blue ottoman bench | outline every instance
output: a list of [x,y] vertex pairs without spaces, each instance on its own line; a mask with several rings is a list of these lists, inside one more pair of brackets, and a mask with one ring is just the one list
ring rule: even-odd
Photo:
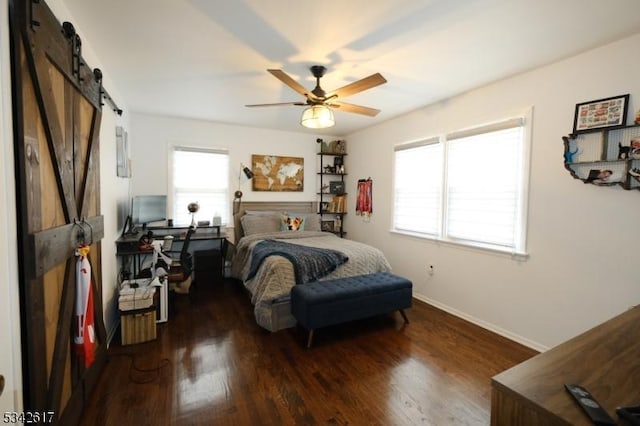
[[399,310],[405,322],[409,322],[403,310],[412,306],[412,282],[405,278],[387,272],[383,272],[308,283],[294,286],[291,291],[291,310],[298,323],[309,330],[307,347],[311,347],[314,330],[318,328],[387,313]]

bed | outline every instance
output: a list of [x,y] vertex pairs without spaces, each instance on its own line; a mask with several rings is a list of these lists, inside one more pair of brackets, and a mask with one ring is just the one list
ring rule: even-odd
[[[320,231],[319,217],[315,212],[315,203],[255,203],[243,203],[241,211],[234,216],[236,248],[232,263],[231,273],[233,277],[241,281],[249,294],[253,305],[256,322],[265,329],[273,332],[294,326],[296,322],[291,313],[290,300],[290,290],[296,284],[296,276],[301,276],[286,255],[274,255],[266,257],[257,268],[251,261],[257,246],[263,249],[265,241],[273,241],[318,249],[324,249],[346,255],[348,260],[316,280],[320,281],[343,277],[390,271],[390,265],[380,250],[365,244],[350,240],[340,238],[332,233]],[[304,217],[304,228],[296,231],[287,230],[282,231],[282,216]]]

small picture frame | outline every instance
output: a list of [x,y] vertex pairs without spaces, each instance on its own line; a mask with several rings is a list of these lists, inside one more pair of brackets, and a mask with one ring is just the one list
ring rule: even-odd
[[617,182],[620,180],[616,180],[614,176],[614,171],[609,169],[591,169],[588,174],[588,175],[584,181],[584,183],[590,183],[598,185],[609,185]]
[[335,224],[334,220],[322,220],[321,223],[321,230],[325,232],[334,232],[335,230]]
[[130,170],[130,161],[128,155],[129,150],[128,145],[128,134],[122,126],[116,126],[116,142],[117,176],[127,178],[131,177]]
[[344,182],[340,181],[331,181],[330,183],[329,181],[330,187],[329,193],[333,194],[342,194],[346,191],[345,190]]
[[626,117],[628,112],[629,100],[629,94],[595,100],[582,103],[576,104],[574,118],[573,134],[599,129],[624,126],[626,123]]

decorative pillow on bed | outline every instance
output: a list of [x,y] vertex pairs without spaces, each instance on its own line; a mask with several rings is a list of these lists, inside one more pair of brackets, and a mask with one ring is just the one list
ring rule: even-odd
[[287,214],[281,216],[281,222],[280,231],[303,231],[305,226],[306,219],[304,215],[285,215]]
[[281,231],[280,218],[278,215],[245,215],[240,219],[244,235],[251,235],[259,233],[266,233],[277,232]]
[[[288,216],[294,218],[300,218],[303,220],[302,227],[297,230],[321,232],[320,218],[319,215],[312,213],[307,214],[303,213],[284,213],[283,219]],[[281,230],[286,231],[290,230],[284,221],[281,225]]]

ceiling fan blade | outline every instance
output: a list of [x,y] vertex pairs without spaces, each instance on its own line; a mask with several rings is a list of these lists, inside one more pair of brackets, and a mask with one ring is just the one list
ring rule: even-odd
[[283,71],[276,69],[268,69],[268,71],[286,85],[293,89],[295,91],[303,96],[307,97],[310,91],[296,81]]
[[281,103],[277,103],[257,104],[248,104],[244,106],[247,107],[261,107],[276,106],[291,105],[300,106],[304,106],[308,104],[301,102],[283,102]]
[[352,104],[340,102],[338,103],[332,103],[326,104],[331,107],[339,109],[341,111],[359,114],[374,117],[380,112],[380,110],[368,107]]
[[328,94],[327,97],[335,95],[340,98],[343,98],[363,91],[377,86],[385,83],[388,81],[379,73],[377,73],[342,87]]

